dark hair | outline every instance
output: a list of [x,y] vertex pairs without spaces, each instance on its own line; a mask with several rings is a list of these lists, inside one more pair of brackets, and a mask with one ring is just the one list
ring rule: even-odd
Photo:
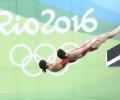
[[57,56],[62,59],[66,59],[67,58],[66,53],[64,50],[60,49],[58,50],[57,51]]
[[43,72],[46,72],[47,66],[47,62],[45,60],[41,60],[39,63],[39,67],[41,68]]

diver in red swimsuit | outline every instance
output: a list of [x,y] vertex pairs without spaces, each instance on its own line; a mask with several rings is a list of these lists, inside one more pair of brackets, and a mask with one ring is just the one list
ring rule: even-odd
[[61,59],[57,59],[54,63],[50,63],[45,60],[41,60],[39,63],[40,68],[44,71],[42,72],[46,72],[46,69],[51,70],[49,71],[56,72],[62,70],[67,64],[75,62],[79,59],[85,56],[88,52],[93,51],[100,47],[100,45],[106,41],[106,40],[111,38],[115,36],[116,34],[120,32],[120,26],[118,27],[112,31],[98,36],[88,41],[82,45],[80,47],[73,50],[69,52],[65,52],[64,50],[60,49],[57,51],[57,56]]
[[63,59],[59,59],[54,62],[56,63],[52,63],[45,61],[47,60],[41,60],[39,64],[39,65],[43,72],[46,72],[46,69],[50,70],[52,72],[57,72],[63,69],[67,64],[72,63],[76,61],[76,59],[74,60]]
[[75,49],[70,52],[65,52],[64,50],[60,49],[57,51],[57,56],[61,59],[70,59],[68,60],[75,59],[79,59],[83,57],[84,55],[85,57],[85,54],[91,51],[93,51],[99,48],[101,44],[103,44],[106,40],[111,38],[115,36],[116,34],[120,32],[120,26],[118,27],[112,31],[98,36],[88,41],[82,45],[78,48]]

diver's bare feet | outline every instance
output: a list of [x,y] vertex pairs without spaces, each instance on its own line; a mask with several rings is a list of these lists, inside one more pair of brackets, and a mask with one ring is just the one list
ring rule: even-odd
[[118,27],[112,31],[107,33],[106,33],[109,37],[110,38],[114,37],[114,36],[120,32],[120,26]]

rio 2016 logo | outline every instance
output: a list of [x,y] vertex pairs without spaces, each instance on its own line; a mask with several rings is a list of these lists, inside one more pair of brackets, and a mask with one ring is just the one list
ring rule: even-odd
[[[96,30],[97,26],[97,20],[94,18],[90,18],[89,16],[94,10],[94,8],[90,8],[83,16],[80,23],[79,22],[78,16],[77,15],[73,16],[70,20],[68,17],[64,16],[62,16],[58,18],[55,21],[56,15],[55,11],[51,9],[47,9],[41,12],[41,15],[42,17],[49,16],[49,18],[47,22],[43,25],[41,25],[41,24],[38,20],[34,18],[30,18],[25,21],[23,26],[21,28],[20,25],[21,21],[21,17],[17,15],[15,17],[11,12],[7,11],[4,11],[0,12],[0,17],[7,18],[5,21],[1,22],[0,23],[0,30],[1,34],[5,35],[3,36],[8,36],[12,34],[13,33],[17,34],[15,35],[20,35],[24,33],[26,33],[30,35],[34,35],[39,32],[42,32],[44,34],[49,34],[53,32],[57,32],[61,34],[68,32],[70,29],[71,27],[73,30],[73,32],[78,32],[80,29],[86,32],[92,32]],[[6,27],[12,23],[13,23],[13,20],[15,20],[15,24],[12,25],[11,29],[8,30]],[[60,23],[63,22],[65,26],[64,28],[62,27],[60,27]],[[90,28],[88,25],[87,25],[88,23],[92,25]],[[50,27],[53,22],[53,27],[50,28]],[[70,24],[73,23],[73,25]]]

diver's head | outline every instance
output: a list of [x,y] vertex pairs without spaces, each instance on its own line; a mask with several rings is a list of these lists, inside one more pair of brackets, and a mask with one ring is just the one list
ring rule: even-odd
[[48,69],[47,62],[45,60],[41,60],[39,63],[39,67],[41,68],[43,72],[46,72],[47,67]]
[[61,59],[67,59],[66,52],[64,50],[60,49],[58,50],[57,51],[57,56]]

